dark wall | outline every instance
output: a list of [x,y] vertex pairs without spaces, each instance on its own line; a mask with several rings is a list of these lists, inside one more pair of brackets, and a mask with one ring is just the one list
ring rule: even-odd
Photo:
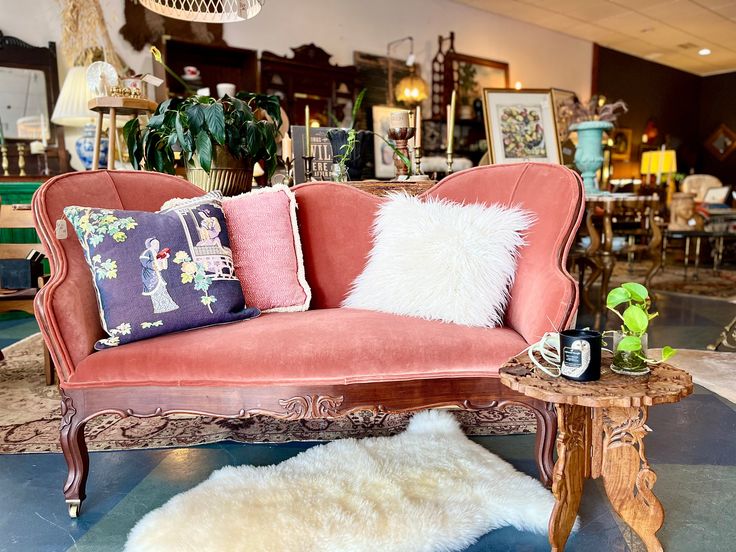
[[697,164],[700,151],[700,128],[699,121],[701,77],[596,45],[595,51],[592,88],[594,94],[603,94],[611,101],[622,99],[628,104],[629,112],[619,117],[618,126],[632,129],[632,147],[630,164],[619,162],[614,165],[614,177],[638,176],[641,140],[647,121],[653,118],[660,132],[654,146],[660,146],[666,139],[668,147],[674,147],[678,153],[678,172],[686,173]]
[[[701,78],[699,133],[699,142],[701,146],[706,140],[718,127],[722,123],[726,124],[732,131],[736,132],[736,73],[725,74]],[[698,171],[716,176],[727,184],[736,184],[736,152],[732,153],[725,160],[720,161],[702,147]]]

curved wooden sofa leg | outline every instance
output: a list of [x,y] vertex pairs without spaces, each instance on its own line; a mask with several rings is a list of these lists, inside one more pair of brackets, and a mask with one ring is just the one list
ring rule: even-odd
[[81,503],[85,498],[85,490],[89,467],[89,457],[84,435],[84,429],[86,422],[84,414],[78,406],[74,404],[72,397],[67,394],[63,389],[59,389],[62,397],[61,406],[62,411],[61,434],[60,438],[62,451],[68,467],[68,473],[66,482],[64,486],[64,493],[70,517],[75,518],[80,514]]

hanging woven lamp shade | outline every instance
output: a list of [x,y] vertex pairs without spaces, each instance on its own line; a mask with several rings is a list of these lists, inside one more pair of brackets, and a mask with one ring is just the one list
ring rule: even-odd
[[242,21],[254,17],[260,12],[265,0],[139,0],[142,5],[152,11],[161,15],[182,20],[211,23],[224,23]]

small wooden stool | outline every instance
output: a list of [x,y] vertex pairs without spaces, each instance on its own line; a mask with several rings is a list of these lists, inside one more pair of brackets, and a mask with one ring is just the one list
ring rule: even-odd
[[110,116],[110,127],[109,145],[107,161],[107,170],[114,170],[115,166],[116,132],[116,115],[131,115],[138,116],[142,113],[149,114],[154,112],[157,107],[156,102],[142,98],[110,97],[99,97],[89,100],[88,105],[89,109],[98,113],[95,137],[95,143],[91,170],[95,170],[99,168],[100,149],[103,118],[106,113]]
[[542,400],[554,406],[558,417],[557,449],[558,457],[554,467],[552,491],[556,499],[549,524],[549,539],[553,552],[563,550],[576,518],[586,478],[602,478],[606,493],[615,511],[641,538],[648,552],[663,552],[656,534],[664,522],[664,508],[651,490],[657,478],[646,459],[643,438],[651,430],[646,424],[649,406],[676,402],[693,392],[692,377],[686,372],[667,364],[654,365],[650,374],[642,376],[619,375],[610,370],[611,354],[604,357],[600,381],[578,382],[540,374],[526,355],[513,359],[499,370],[502,384],[527,396]]

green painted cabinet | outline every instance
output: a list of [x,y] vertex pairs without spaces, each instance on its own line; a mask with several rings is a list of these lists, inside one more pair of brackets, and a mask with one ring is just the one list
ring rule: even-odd
[[[44,181],[30,182],[9,182],[0,182],[0,197],[4,205],[15,204],[30,204],[34,193]],[[34,229],[0,229],[0,244],[5,243],[39,243],[40,241],[36,232]]]

